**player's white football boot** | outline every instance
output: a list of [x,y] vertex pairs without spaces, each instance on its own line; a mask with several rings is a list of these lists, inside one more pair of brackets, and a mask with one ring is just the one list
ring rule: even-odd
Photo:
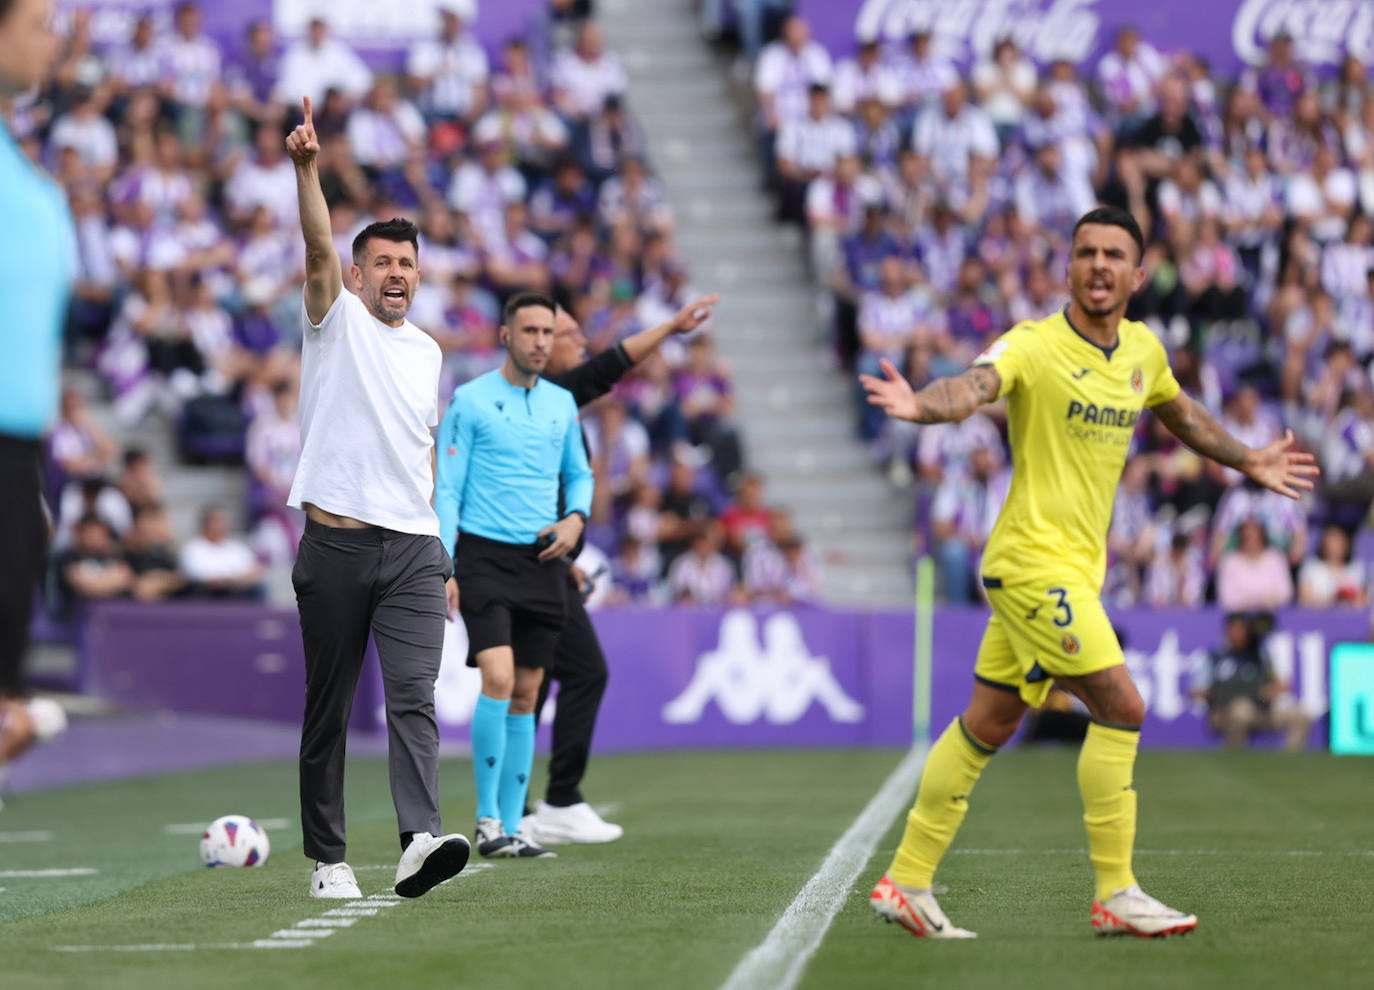
[[397,868],[394,889],[399,896],[412,898],[421,896],[437,885],[457,875],[467,863],[470,853],[470,845],[465,836],[455,833],[436,837],[428,833],[414,833],[411,842],[401,857]]
[[353,871],[346,863],[328,864],[317,863],[317,868],[312,875],[310,893],[312,897],[330,899],[356,899],[362,896]]
[[895,922],[917,937],[937,939],[969,939],[977,937],[976,933],[954,926],[944,913],[930,891],[911,891],[901,887],[885,874],[871,891],[870,902],[876,916],[890,923]]
[[1136,885],[1117,891],[1104,902],[1094,898],[1091,914],[1092,927],[1101,935],[1131,935],[1139,937],[1164,937],[1177,934],[1187,934],[1197,927],[1198,917],[1171,908],[1145,893]]

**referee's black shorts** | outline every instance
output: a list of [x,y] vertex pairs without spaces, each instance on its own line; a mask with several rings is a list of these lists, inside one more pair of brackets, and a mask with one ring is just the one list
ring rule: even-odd
[[467,666],[476,666],[476,654],[495,647],[511,646],[517,667],[548,668],[567,618],[567,565],[562,559],[543,563],[538,560],[539,549],[534,546],[505,543],[466,533],[460,533],[454,563],[454,576],[458,582],[460,610],[469,638]]

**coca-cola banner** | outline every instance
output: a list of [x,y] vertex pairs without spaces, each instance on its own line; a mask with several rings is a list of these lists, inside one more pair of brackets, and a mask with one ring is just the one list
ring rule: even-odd
[[[612,671],[595,741],[599,751],[713,747],[831,746],[902,746],[912,740],[913,682],[913,623],[910,613],[802,610],[613,610],[593,615]],[[303,652],[295,611],[254,606],[116,604],[96,607],[87,625],[77,689],[132,707],[298,722],[304,694]],[[1128,664],[1149,710],[1142,742],[1148,746],[1215,746],[1200,705],[1188,696],[1192,673],[1222,636],[1222,613],[1209,609],[1193,611],[1120,611],[1111,616],[1124,637]],[[1314,719],[1310,745],[1324,746],[1328,697],[1327,662],[1335,643],[1365,641],[1368,617],[1358,611],[1289,611],[1282,612],[1266,644],[1278,675],[1291,686],[1294,701]],[[933,617],[934,665],[929,697],[934,731],[938,733],[962,708],[971,689],[973,663],[987,615],[981,608],[940,608]],[[466,637],[460,622],[449,626],[435,709],[444,740],[464,744],[481,681],[465,663]],[[381,681],[375,657],[367,658],[353,714],[354,729],[384,733]]]
[[1205,57],[1214,71],[1225,76],[1262,61],[1266,41],[1281,30],[1291,34],[1300,58],[1318,67],[1335,66],[1348,50],[1374,62],[1374,0],[1153,0],[1145,5],[1134,0],[798,0],[798,8],[811,24],[814,36],[838,56],[849,53],[856,37],[904,38],[918,27],[931,30],[939,50],[963,65],[990,52],[996,39],[1010,34],[1029,55],[1043,63],[1062,57],[1094,67],[1121,26],[1136,26],[1144,37],[1163,52],[1187,49]]

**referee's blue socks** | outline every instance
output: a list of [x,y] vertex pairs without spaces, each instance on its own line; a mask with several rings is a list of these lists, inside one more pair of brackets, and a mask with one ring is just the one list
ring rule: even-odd
[[[509,699],[499,700],[480,694],[473,715],[471,725],[471,740],[477,802],[477,818],[501,818],[499,799],[502,776],[508,748],[507,726]],[[519,816],[513,824],[506,824],[507,830],[512,833],[518,828]]]
[[534,758],[536,731],[535,714],[507,714],[506,719],[506,754],[500,778],[499,805],[503,824],[508,834],[515,834],[519,829],[524,810]]

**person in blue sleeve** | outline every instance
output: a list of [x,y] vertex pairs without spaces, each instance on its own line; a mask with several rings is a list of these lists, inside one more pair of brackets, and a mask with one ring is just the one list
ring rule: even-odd
[[[447,586],[449,612],[460,611],[469,636],[468,665],[479,667],[483,684],[470,727],[477,800],[477,847],[488,858],[540,858],[554,855],[519,832],[534,757],[536,701],[543,678],[567,619],[567,565],[563,558],[579,544],[591,505],[593,481],[578,422],[576,402],[571,392],[540,378],[554,345],[555,303],[546,296],[522,291],[511,298],[504,309],[500,338],[508,353],[502,367],[458,387],[439,428],[435,505],[444,546],[452,550],[455,571]],[[559,488],[565,497],[560,519]]]
[[[61,340],[76,256],[73,222],[60,186],[27,160],[7,121],[15,99],[42,83],[57,52],[58,40],[50,29],[53,0],[0,0],[0,215],[9,236],[0,241],[0,431],[0,767],[46,735],[27,690],[22,668],[27,649],[34,592],[44,566],[49,525],[42,499],[41,438],[55,419],[58,405]],[[48,702],[53,709],[52,733],[66,723],[56,705]]]

